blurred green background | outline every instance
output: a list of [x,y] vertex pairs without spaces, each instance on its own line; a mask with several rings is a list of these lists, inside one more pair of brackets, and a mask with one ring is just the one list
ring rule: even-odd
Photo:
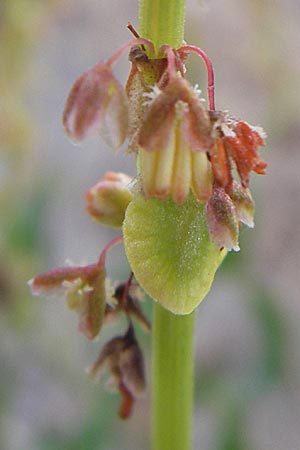
[[[109,169],[134,174],[134,160],[121,152],[112,155],[100,139],[91,139],[79,147],[74,147],[62,133],[61,116],[65,100],[72,83],[80,73],[106,57],[129,37],[126,25],[128,20],[137,26],[137,0],[93,0],[86,2],[75,0],[2,0],[0,6],[0,149],[0,205],[0,448],[4,450],[149,450],[149,393],[136,405],[134,417],[126,424],[117,418],[119,396],[106,393],[103,383],[96,385],[85,376],[84,369],[94,361],[102,343],[118,331],[109,326],[97,342],[91,343],[77,333],[77,317],[68,311],[62,299],[31,298],[25,282],[36,273],[63,264],[67,258],[77,263],[94,261],[103,246],[115,233],[92,222],[85,214],[84,193]],[[210,56],[215,66],[217,108],[225,109],[255,125],[262,125],[268,133],[267,148],[261,152],[268,162],[268,173],[266,177],[253,176],[251,186],[257,205],[255,229],[242,231],[240,254],[230,254],[217,274],[212,291],[197,311],[196,335],[195,450],[300,450],[300,303],[299,298],[300,232],[300,125],[299,120],[300,38],[299,27],[300,5],[298,0],[225,0],[187,0],[186,41],[202,47]],[[114,278],[121,280],[129,274],[121,249],[111,251],[108,270]],[[196,58],[191,57],[188,76],[205,91],[206,78],[204,68]],[[129,67],[125,56],[116,67],[118,78],[125,82]],[[147,357],[147,371],[149,379],[150,337],[141,338],[141,345]],[[145,306],[151,315],[151,303]]]

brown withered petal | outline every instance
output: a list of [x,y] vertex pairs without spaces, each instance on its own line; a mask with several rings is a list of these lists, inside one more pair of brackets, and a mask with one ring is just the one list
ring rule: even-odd
[[112,141],[112,145],[116,147],[122,144],[126,136],[127,126],[127,102],[125,93],[121,85],[115,78],[109,66],[104,63],[100,63],[79,77],[73,86],[67,100],[63,116],[63,124],[66,132],[70,137],[76,141],[80,141],[93,134],[103,131]]
[[122,396],[122,403],[120,413],[123,417],[127,417],[131,411],[134,398],[143,392],[145,385],[145,380],[143,356],[135,336],[131,323],[125,335],[116,337],[105,344],[96,362],[88,369],[88,373],[95,379],[99,379],[104,369],[108,367],[111,377],[109,383],[119,390]]
[[211,148],[209,152],[212,169],[215,181],[217,185],[226,189],[231,186],[232,182],[231,167],[230,161],[225,147],[222,138],[216,138],[214,144]]
[[254,201],[248,188],[245,188],[235,181],[234,180],[231,188],[229,194],[234,204],[236,211],[237,219],[252,229],[254,226],[254,219],[253,221],[254,213]]
[[79,330],[89,339],[95,338],[99,333],[103,321],[105,309],[105,271],[104,267],[97,264],[91,264],[91,265],[79,267],[61,267],[38,275],[28,282],[33,295],[40,295],[65,294],[69,307],[77,312],[79,317]]
[[212,240],[213,240],[220,249],[224,247],[228,250],[233,250],[238,251],[239,247],[238,242],[239,226],[234,205],[231,199],[224,189],[219,187],[215,187],[212,195],[207,205],[206,213],[208,230]]
[[224,136],[224,143],[227,150],[235,162],[243,187],[247,187],[249,183],[250,172],[254,171],[259,174],[264,174],[267,165],[263,159],[258,154],[257,150],[258,146],[264,145],[264,141],[258,132],[253,129],[245,122],[239,121],[234,128],[234,132],[236,133],[236,137]]

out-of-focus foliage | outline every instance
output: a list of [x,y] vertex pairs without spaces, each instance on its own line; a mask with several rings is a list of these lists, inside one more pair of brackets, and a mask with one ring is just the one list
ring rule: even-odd
[[56,0],[41,2],[34,0],[30,0],[25,3],[21,0],[2,0],[0,7],[0,52],[1,56],[0,79],[1,102],[0,109],[0,173],[1,177],[0,186],[0,205],[1,209],[0,228],[2,232],[0,243],[1,249],[0,269],[1,273],[0,289],[1,301],[5,303],[8,297],[12,301],[26,292],[23,283],[26,271],[40,251],[41,237],[41,227],[40,216],[45,193],[33,169],[35,152],[37,147],[38,137],[38,130],[32,120],[30,109],[28,105],[28,84],[31,78],[31,65],[32,45],[39,37],[41,30],[50,14],[54,13]]

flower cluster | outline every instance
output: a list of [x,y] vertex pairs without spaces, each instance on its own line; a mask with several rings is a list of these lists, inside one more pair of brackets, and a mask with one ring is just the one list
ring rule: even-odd
[[[233,118],[226,112],[216,111],[214,106],[213,75],[211,64],[206,54],[197,47],[186,45],[176,51],[165,45],[159,51],[161,59],[150,57],[153,47],[149,41],[139,38],[126,44],[107,61],[98,64],[83,75],[75,82],[67,101],[63,119],[67,133],[75,139],[82,139],[96,130],[105,134],[106,141],[114,148],[120,147],[128,137],[128,150],[138,155],[140,168],[140,192],[146,197],[154,197],[164,201],[171,197],[176,204],[182,204],[193,194],[200,203],[206,204],[208,229],[212,239],[219,248],[239,250],[238,239],[240,222],[253,227],[254,203],[248,188],[251,171],[264,175],[266,164],[258,155],[258,147],[263,146],[265,135],[261,127],[254,127],[242,120]],[[120,226],[131,195],[128,189],[126,195],[115,185],[113,190],[104,183],[112,180],[107,177],[88,192],[88,212],[104,224]],[[194,52],[203,58],[208,70],[209,109],[205,108],[199,89],[191,86],[185,77],[184,63],[190,52]],[[112,64],[126,47],[131,47],[129,58],[132,68],[124,91],[115,78],[111,69]],[[94,206],[99,201],[101,206],[109,202],[112,206],[112,215],[104,205],[106,212],[99,214]],[[238,173],[239,180],[234,180],[233,171]]]
[[[107,61],[101,62],[80,76],[71,89],[63,115],[63,125],[70,138],[78,142],[95,133],[100,133],[111,148],[118,149],[127,141],[128,151],[136,155],[139,173],[135,180],[122,173],[108,172],[86,194],[87,212],[97,222],[115,228],[123,227],[124,238],[127,256],[133,251],[134,257],[128,258],[142,286],[173,313],[187,314],[200,302],[209,289],[215,273],[227,250],[239,250],[239,234],[240,222],[253,228],[254,204],[249,188],[250,173],[265,174],[266,164],[258,154],[258,148],[264,145],[265,134],[262,130],[215,108],[214,91],[214,75],[210,60],[202,50],[189,44],[175,50],[164,44],[156,54],[152,42],[139,37],[135,31],[136,39],[127,42]],[[63,293],[70,308],[79,314],[79,329],[89,340],[97,337],[103,324],[124,313],[130,323],[125,334],[114,338],[105,344],[97,360],[88,372],[96,379],[105,367],[109,369],[111,385],[118,389],[122,397],[120,416],[126,419],[131,413],[134,399],[144,390],[145,382],[142,354],[134,333],[133,319],[149,332],[151,327],[139,304],[140,297],[139,286],[132,282],[133,273],[125,283],[120,283],[111,291],[106,285],[105,257],[108,250],[123,238],[116,238],[104,248],[97,263],[82,267],[63,267],[38,275],[29,282],[33,294]],[[201,57],[206,65],[208,77],[208,108],[205,108],[200,90],[189,83],[185,76],[185,62],[191,51]],[[126,49],[130,49],[131,70],[125,88],[118,82],[111,67]],[[172,226],[171,234],[161,222],[156,223],[156,230],[164,231],[165,240],[170,244],[168,249],[153,231],[154,211],[161,211],[164,203],[163,220]],[[152,284],[162,280],[164,292],[153,291]],[[136,215],[133,221],[127,220],[130,211]],[[157,256],[152,254],[152,243],[156,244]],[[164,248],[173,260],[162,254]],[[132,238],[138,228],[140,236]],[[150,217],[150,222],[146,220],[144,212]],[[198,296],[199,282],[202,291]]]
[[28,283],[34,295],[63,295],[66,299],[69,308],[77,312],[79,319],[79,330],[90,340],[97,338],[103,325],[110,322],[121,314],[125,314],[129,324],[127,332],[122,336],[117,336],[105,344],[98,359],[89,370],[90,374],[96,379],[100,377],[103,368],[107,367],[111,374],[111,381],[110,385],[118,389],[122,398],[122,402],[119,414],[122,419],[128,418],[131,414],[134,401],[143,391],[145,387],[145,380],[143,355],[135,336],[132,319],[136,320],[145,331],[150,331],[151,327],[139,304],[143,296],[137,284],[132,281],[133,273],[125,283],[119,283],[113,288],[109,285],[109,281],[106,277],[105,260],[107,250],[120,241],[118,237],[103,250],[97,263],[84,266],[60,267],[36,276]]

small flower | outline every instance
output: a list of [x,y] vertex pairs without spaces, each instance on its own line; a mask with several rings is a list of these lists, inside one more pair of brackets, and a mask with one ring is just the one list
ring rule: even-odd
[[105,310],[105,268],[98,263],[80,267],[64,267],[54,269],[36,276],[28,282],[33,295],[59,295],[63,294],[66,298],[69,308],[76,311],[79,316],[79,330],[89,339],[94,339],[99,333],[103,322]]
[[183,203],[192,189],[199,201],[206,202],[211,195],[212,181],[210,166],[206,154],[212,143],[209,117],[196,93],[184,78],[176,77],[171,79],[165,88],[151,102],[140,129],[138,141],[141,150],[142,180],[144,192],[148,196],[165,199],[171,196],[174,201],[179,204]]
[[126,209],[132,198],[132,194],[128,188],[129,183],[131,182],[132,178],[122,173],[110,172],[106,172],[103,179],[100,180],[96,185],[89,189],[86,195],[87,209],[88,213],[97,221],[105,225],[118,228],[122,226]]
[[214,176],[216,183],[227,191],[231,187],[233,179],[231,172],[231,160],[234,161],[238,173],[243,187],[247,187],[249,183],[250,172],[253,171],[259,174],[265,174],[267,164],[258,154],[257,147],[265,145],[264,139],[266,135],[260,127],[253,127],[246,122],[229,117],[226,112],[210,111],[210,116],[213,123],[213,134],[215,138],[214,146],[209,151]]
[[109,64],[105,63],[100,63],[79,77],[73,86],[68,97],[63,115],[63,124],[66,131],[69,136],[76,141],[80,141],[89,136],[99,132],[109,145],[114,149],[119,148],[125,140],[127,133],[128,121],[127,100],[125,92],[120,84],[115,78]]
[[[207,224],[212,240],[220,247],[225,247],[229,250],[239,250],[238,241],[239,221],[250,227],[254,227],[254,202],[248,187],[251,171],[261,174],[265,173],[266,164],[258,154],[258,147],[264,145],[265,134],[260,127],[254,127],[243,121],[232,118],[226,112],[214,111],[209,111],[212,124],[212,135],[214,139],[214,143],[208,151],[215,185],[212,196],[207,203]],[[233,179],[232,166],[234,162],[242,184]]]
[[109,384],[112,388],[116,388],[120,393],[122,397],[122,403],[119,412],[121,418],[126,419],[131,415],[134,401],[145,389],[145,380],[143,356],[141,350],[135,337],[134,330],[131,322],[125,335],[116,337],[105,344],[96,362],[88,369],[88,373],[95,379],[99,379],[104,369],[108,368],[110,372]]

